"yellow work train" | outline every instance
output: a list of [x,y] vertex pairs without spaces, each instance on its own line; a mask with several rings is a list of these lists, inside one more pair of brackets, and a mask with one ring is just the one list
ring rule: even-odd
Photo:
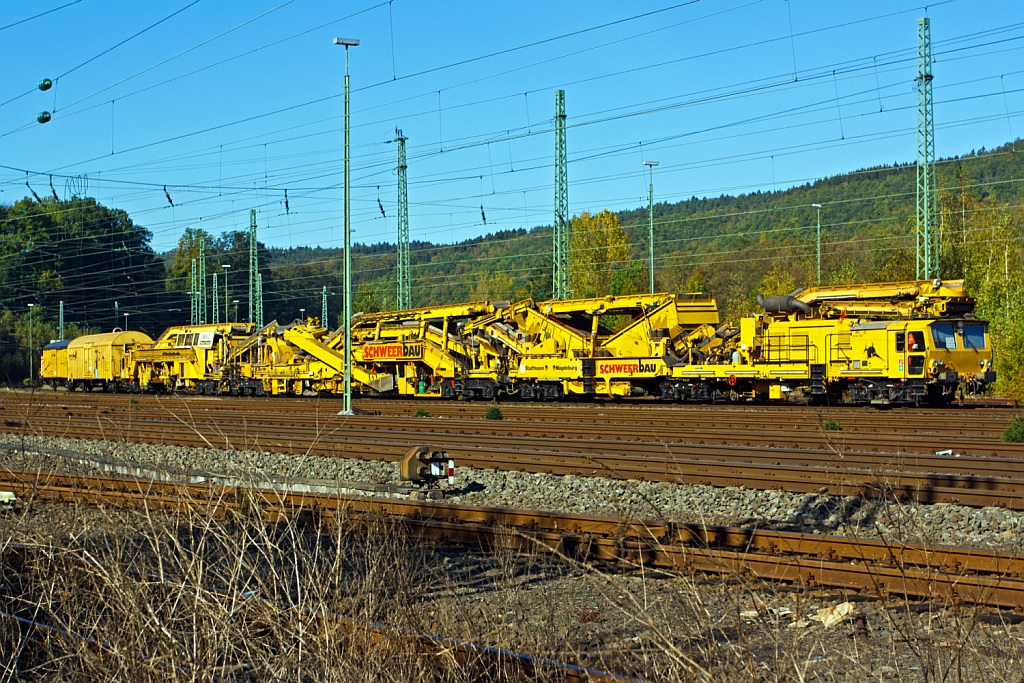
[[142,332],[117,330],[110,333],[87,335],[71,340],[53,342],[43,347],[40,366],[40,380],[54,387],[64,386],[71,390],[105,390],[139,392],[143,386],[134,375],[132,354],[151,345],[153,340]]
[[[565,301],[487,301],[354,316],[352,323],[351,375],[353,391],[366,394],[473,399],[559,400],[565,398],[656,396],[667,401],[781,401],[794,399],[881,405],[948,403],[961,391],[979,391],[995,380],[987,324],[974,318],[974,302],[964,293],[962,281],[942,282],[937,280],[814,288],[779,297],[758,297],[763,311],[740,319],[738,327],[720,323],[716,300],[704,294],[649,294]],[[343,392],[345,371],[344,328],[330,332],[312,319],[256,328],[248,322],[172,327],[154,342],[141,333],[119,332],[52,344],[43,349],[41,379],[56,386],[219,395],[329,395]]]

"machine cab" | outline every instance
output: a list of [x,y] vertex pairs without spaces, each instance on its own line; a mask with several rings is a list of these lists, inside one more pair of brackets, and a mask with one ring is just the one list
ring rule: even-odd
[[890,342],[897,367],[897,374],[906,377],[919,377],[923,376],[926,363],[926,331],[922,328],[903,326],[901,329],[890,330]]

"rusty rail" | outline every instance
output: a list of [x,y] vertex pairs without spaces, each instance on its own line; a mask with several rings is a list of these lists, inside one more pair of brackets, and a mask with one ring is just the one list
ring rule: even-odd
[[269,523],[301,516],[315,523],[343,524],[355,519],[383,519],[398,523],[415,536],[444,543],[469,544],[553,554],[578,562],[605,561],[679,572],[694,571],[790,583],[805,587],[838,587],[872,594],[947,599],[1000,607],[1024,606],[1024,556],[980,549],[899,544],[876,540],[655,521],[621,520],[580,515],[349,496],[288,493],[264,489],[238,489],[198,484],[186,485],[137,479],[60,475],[23,471],[0,471],[0,486],[26,499],[77,501],[98,504],[143,506],[151,509],[219,516],[247,514]]

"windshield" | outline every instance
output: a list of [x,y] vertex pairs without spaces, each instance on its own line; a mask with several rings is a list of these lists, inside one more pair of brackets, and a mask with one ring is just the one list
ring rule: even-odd
[[976,323],[963,325],[963,338],[964,348],[968,350],[983,350],[986,348],[985,325]]
[[957,343],[953,325],[952,323],[932,323],[931,328],[936,349],[957,350]]

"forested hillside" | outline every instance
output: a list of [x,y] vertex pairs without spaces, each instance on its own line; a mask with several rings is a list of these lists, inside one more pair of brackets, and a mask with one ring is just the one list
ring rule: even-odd
[[[816,203],[821,205],[823,282],[832,284],[914,278],[915,168],[911,163],[857,171],[786,190],[655,204],[656,288],[671,291],[707,291],[715,295],[726,317],[733,319],[753,311],[757,293],[783,293],[816,283]],[[156,336],[167,324],[188,322],[191,259],[198,255],[199,230],[187,228],[175,251],[158,257],[149,246],[150,234],[121,211],[101,206],[89,198],[67,202],[26,199],[0,209],[0,298],[2,302],[0,371],[5,379],[16,380],[27,375],[27,303],[34,303],[36,343],[56,337],[57,300],[65,300],[66,319],[82,329],[107,329],[115,325],[114,302],[130,314],[129,324]],[[965,277],[982,316],[990,320],[999,352],[1000,390],[1019,393],[1024,383],[1022,264],[1024,145],[1020,143],[938,162],[942,273],[945,278]],[[414,306],[481,299],[548,298],[551,290],[551,227],[493,233],[449,246],[418,242],[411,245]],[[647,206],[573,217],[573,286],[575,297],[647,291]],[[333,326],[342,305],[342,250],[305,247],[282,250],[260,246],[266,319],[292,320],[305,308],[308,315],[319,315],[322,288],[327,286]],[[356,312],[386,309],[395,305],[395,245],[356,245],[353,250]],[[238,300],[239,317],[247,317],[248,239],[244,231],[205,236],[209,275],[229,264],[230,301]]]

